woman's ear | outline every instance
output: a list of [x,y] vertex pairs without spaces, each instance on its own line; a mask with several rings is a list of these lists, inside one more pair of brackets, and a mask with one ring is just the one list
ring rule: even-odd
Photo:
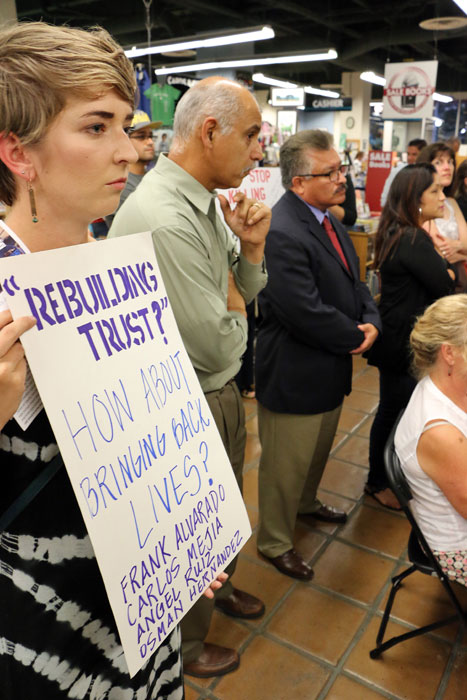
[[34,167],[29,156],[18,138],[15,134],[2,132],[0,135],[0,159],[13,174],[26,179],[33,180],[35,176]]
[[451,345],[447,343],[442,343],[440,348],[441,352],[441,355],[447,364],[452,367],[455,361],[456,357],[456,353],[455,348]]

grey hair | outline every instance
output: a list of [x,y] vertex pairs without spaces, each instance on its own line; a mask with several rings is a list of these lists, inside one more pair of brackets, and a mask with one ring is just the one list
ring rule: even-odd
[[[178,150],[185,145],[207,117],[212,117],[216,119],[223,134],[231,131],[239,115],[243,111],[242,94],[244,87],[237,82],[219,77],[218,79],[209,78],[201,81],[189,89],[180,100],[176,109],[174,121],[174,135],[175,149]],[[242,89],[233,89],[235,87]]]
[[292,180],[294,176],[308,172],[313,168],[313,159],[306,151],[310,149],[317,151],[326,151],[333,148],[333,136],[329,132],[318,129],[305,130],[292,135],[283,145],[280,150],[280,164],[283,188],[288,189],[292,188]]

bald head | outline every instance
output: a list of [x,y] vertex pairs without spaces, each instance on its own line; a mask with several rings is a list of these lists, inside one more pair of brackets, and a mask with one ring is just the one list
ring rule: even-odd
[[215,119],[222,133],[226,134],[230,132],[238,118],[244,114],[245,109],[253,103],[257,106],[256,101],[246,88],[234,81],[218,76],[213,76],[202,80],[187,91],[177,105],[174,122],[174,142],[172,147],[175,151],[182,149],[197,132],[205,120],[210,117]]

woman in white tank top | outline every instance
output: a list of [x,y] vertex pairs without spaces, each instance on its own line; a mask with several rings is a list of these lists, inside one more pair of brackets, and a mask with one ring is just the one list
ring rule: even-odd
[[467,253],[467,224],[457,202],[450,194],[455,172],[455,155],[453,151],[446,143],[437,142],[424,148],[418,157],[416,162],[430,162],[436,169],[442,182],[446,196],[444,216],[427,222],[424,226],[441,254],[452,264],[454,264],[457,272],[457,280],[456,291],[467,292],[467,273],[466,269]]
[[411,505],[414,515],[430,546],[440,562],[441,566],[451,579],[467,586],[467,296],[462,294],[439,299],[426,309],[415,325],[410,337],[414,368],[420,379],[397,429],[395,440],[395,447],[413,495]]

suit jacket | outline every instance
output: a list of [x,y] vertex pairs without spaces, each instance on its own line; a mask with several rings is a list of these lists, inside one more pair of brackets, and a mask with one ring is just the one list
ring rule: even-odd
[[331,410],[337,407],[351,390],[352,356],[348,353],[363,343],[364,335],[357,327],[358,323],[373,323],[380,331],[381,327],[378,311],[366,285],[359,280],[359,268],[357,255],[345,228],[331,215],[332,221],[350,269],[346,269],[325,231],[307,205],[292,192],[288,190],[273,208],[271,228],[266,241],[266,256],[269,278],[267,286],[260,295],[262,321],[258,333],[256,355],[256,393],[259,401],[270,410],[283,413],[314,414]]

